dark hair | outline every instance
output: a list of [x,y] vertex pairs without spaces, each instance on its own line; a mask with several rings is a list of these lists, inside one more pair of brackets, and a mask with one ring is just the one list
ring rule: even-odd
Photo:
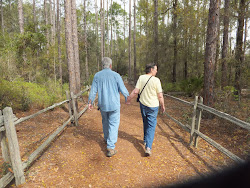
[[151,64],[147,64],[146,67],[145,71],[146,73],[147,74],[151,72],[151,68],[155,68],[153,67],[158,66],[154,63],[149,63]]

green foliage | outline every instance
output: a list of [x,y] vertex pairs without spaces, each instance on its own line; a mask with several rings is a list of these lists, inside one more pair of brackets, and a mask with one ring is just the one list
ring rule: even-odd
[[195,94],[200,93],[201,89],[202,91],[203,85],[203,77],[195,77],[185,80],[183,80],[180,85],[181,85],[182,91],[186,92],[188,95],[193,96]]
[[236,99],[238,101],[239,100],[239,96],[236,88],[232,86],[225,86],[223,89],[222,95],[226,98],[228,99],[228,97],[232,98],[233,97],[235,101]]
[[65,85],[61,88],[60,89],[59,84],[56,84],[51,81],[48,82],[44,85],[39,85],[35,83],[33,83],[25,82],[21,80],[13,81],[14,82],[7,81],[3,79],[0,79],[0,109],[2,109],[7,106],[11,106],[14,109],[25,110],[23,111],[29,110],[32,106],[36,106],[40,108],[43,108],[50,105],[54,104],[54,103],[62,100],[62,99],[66,97],[62,95],[62,89],[68,87]]
[[46,41],[46,39],[44,35],[42,33],[38,32],[27,31],[23,34],[20,34],[16,35],[15,43],[17,50],[17,51],[20,57],[22,55],[24,51],[27,53],[31,53],[31,55],[33,55],[38,51],[40,50],[43,45],[45,45]]
[[180,83],[163,83],[162,85],[164,92],[173,92],[173,91],[177,92],[181,92],[182,91],[180,85]]
[[191,79],[184,80],[180,82],[172,83],[163,83],[163,90],[166,92],[184,92],[191,96],[197,93],[200,93],[203,87],[203,78],[195,77],[193,78],[189,78]]

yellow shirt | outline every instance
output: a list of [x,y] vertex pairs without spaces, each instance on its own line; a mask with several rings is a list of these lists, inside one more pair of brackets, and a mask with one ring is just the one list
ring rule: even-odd
[[[152,76],[152,77],[147,84],[144,89],[140,96],[140,102],[144,105],[148,107],[158,107],[159,105],[158,95],[157,94],[162,92],[162,88],[161,84],[160,79],[154,76]],[[141,75],[138,80],[136,86],[136,88],[140,90],[139,94],[141,92],[144,86],[150,77],[149,75]]]

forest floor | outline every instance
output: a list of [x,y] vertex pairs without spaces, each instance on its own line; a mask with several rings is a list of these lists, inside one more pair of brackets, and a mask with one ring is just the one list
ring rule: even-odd
[[[101,114],[96,108],[91,111],[86,111],[79,120],[79,127],[68,126],[61,134],[33,164],[25,173],[26,183],[18,187],[28,188],[49,187],[53,188],[64,187],[147,187],[157,187],[161,185],[167,185],[185,182],[191,179],[206,176],[211,173],[214,173],[234,164],[234,162],[215,148],[201,139],[200,138],[198,148],[189,147],[189,134],[164,115],[159,115],[154,139],[152,157],[145,157],[144,153],[143,136],[143,126],[138,103],[134,100],[131,105],[126,105],[123,95],[121,98],[121,120],[119,130],[119,137],[116,146],[118,153],[114,156],[110,158],[106,157],[106,146],[103,140]],[[48,135],[65,122],[68,116],[67,108],[58,108],[54,110],[46,113],[44,113],[33,119],[16,126],[22,159],[24,161],[42,142],[46,140]],[[247,159],[250,151],[249,144],[249,132],[216,118],[211,120],[202,120],[200,131],[212,138],[226,148],[243,159]],[[166,98],[165,101],[166,111],[175,118],[190,121],[192,108],[187,109],[177,102]],[[39,109],[33,109],[27,112],[17,112],[16,115],[19,118],[35,113]],[[126,85],[130,93],[133,87]],[[14,182],[10,187],[15,187]]]

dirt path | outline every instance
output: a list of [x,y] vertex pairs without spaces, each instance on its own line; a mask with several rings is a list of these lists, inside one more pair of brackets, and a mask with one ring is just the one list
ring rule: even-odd
[[[158,116],[158,124],[153,145],[153,155],[149,158],[144,156],[142,122],[138,104],[134,101],[130,106],[125,105],[124,97],[121,97],[121,121],[119,131],[119,137],[116,146],[118,153],[114,156],[110,158],[106,157],[106,146],[103,140],[101,117],[100,113],[96,108],[92,111],[88,111],[80,118],[78,127],[67,127],[64,131],[32,166],[26,173],[26,183],[19,187],[31,188],[36,187],[64,187],[130,187],[156,187],[163,184],[167,185],[173,183],[186,181],[194,177],[199,177],[210,172],[214,172],[224,166],[225,156],[201,140],[198,149],[188,147],[189,135],[166,117]],[[49,124],[54,129],[62,122],[61,118],[66,118],[67,113],[59,109],[51,112],[58,121]],[[34,132],[30,126],[30,134],[22,134],[21,127],[19,137],[26,138],[26,142],[32,142],[32,134],[34,137]],[[40,120],[34,122],[33,128],[37,127]],[[166,101],[166,106],[170,105],[171,101]],[[133,87],[128,86],[130,93]],[[21,145],[21,152],[25,147]],[[40,127],[41,132],[43,127]]]

